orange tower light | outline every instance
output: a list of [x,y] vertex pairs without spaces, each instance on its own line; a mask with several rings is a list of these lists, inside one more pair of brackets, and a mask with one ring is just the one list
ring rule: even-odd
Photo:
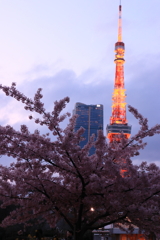
[[114,61],[116,65],[115,77],[114,88],[112,99],[112,115],[110,118],[110,123],[107,127],[107,137],[111,143],[114,140],[119,141],[118,136],[122,131],[127,139],[128,137],[129,139],[131,132],[131,128],[132,127],[127,124],[126,111],[126,97],[124,85],[124,64],[125,60],[124,59],[125,45],[122,41],[122,16],[121,18],[122,12],[122,7],[120,3],[119,8],[118,31],[118,42],[116,42],[115,47],[115,59]]

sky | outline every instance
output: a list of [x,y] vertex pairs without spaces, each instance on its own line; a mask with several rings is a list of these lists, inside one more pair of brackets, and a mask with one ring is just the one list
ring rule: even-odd
[[[111,99],[113,91],[114,78],[115,74],[114,53],[114,45],[117,40],[118,16],[118,12],[119,0],[13,0],[0,0],[0,83],[8,86],[13,82],[17,82],[17,88],[31,98],[39,87],[43,88],[44,101],[47,110],[52,110],[54,101],[70,96],[70,103],[66,106],[66,111],[72,112],[76,102],[81,102],[87,104],[104,104],[104,133],[106,134],[106,126],[109,122],[111,114]],[[160,13],[159,15],[160,4],[160,0],[122,0],[123,41],[126,49],[125,56],[125,85],[127,96],[127,103],[138,109],[143,116],[147,117],[150,127],[160,122],[160,82],[159,78],[160,74],[160,50],[159,46],[160,32]],[[31,131],[38,126],[28,120],[29,113],[24,110],[22,104],[13,99],[7,97],[0,91],[0,124],[4,126],[9,124],[18,129],[24,123],[30,126]],[[133,159],[135,163],[140,163],[141,161],[154,162],[160,166],[160,135],[146,139],[148,145],[137,158]],[[128,122],[132,125],[132,134],[136,133],[138,126],[137,122],[131,114],[127,113]],[[1,163],[7,165],[13,160],[7,158],[1,157]]]

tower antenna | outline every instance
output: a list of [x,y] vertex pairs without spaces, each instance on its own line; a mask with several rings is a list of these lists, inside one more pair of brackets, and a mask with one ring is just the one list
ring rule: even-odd
[[119,11],[118,25],[118,42],[122,42],[122,11],[121,0],[120,0]]

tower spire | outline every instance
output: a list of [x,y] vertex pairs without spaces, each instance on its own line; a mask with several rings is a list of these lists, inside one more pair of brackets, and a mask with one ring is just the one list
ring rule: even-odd
[[121,0],[120,2],[119,9],[119,13],[118,26],[118,42],[122,42],[122,11]]
[[115,59],[114,61],[116,65],[114,88],[112,99],[112,115],[110,119],[110,125],[107,125],[107,136],[111,143],[114,139],[119,142],[118,135],[122,132],[123,132],[126,138],[130,138],[131,128],[132,127],[127,124],[126,111],[126,97],[124,85],[124,64],[125,62],[124,57],[125,49],[125,45],[122,41],[122,18],[121,13],[122,15],[122,11],[121,0],[120,3],[119,8],[118,29],[118,42],[116,42],[115,47]]

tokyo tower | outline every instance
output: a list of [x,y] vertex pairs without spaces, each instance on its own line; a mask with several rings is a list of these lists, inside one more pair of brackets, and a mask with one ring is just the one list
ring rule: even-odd
[[123,133],[127,139],[130,137],[131,131],[131,126],[128,125],[126,115],[126,97],[124,85],[124,64],[125,60],[124,59],[125,45],[122,41],[122,17],[121,19],[122,11],[122,7],[120,2],[119,8],[118,29],[118,40],[115,45],[115,59],[114,61],[116,65],[114,88],[112,99],[112,115],[110,118],[110,123],[107,127],[107,137],[109,140],[111,142],[120,140],[119,135],[122,131]]

